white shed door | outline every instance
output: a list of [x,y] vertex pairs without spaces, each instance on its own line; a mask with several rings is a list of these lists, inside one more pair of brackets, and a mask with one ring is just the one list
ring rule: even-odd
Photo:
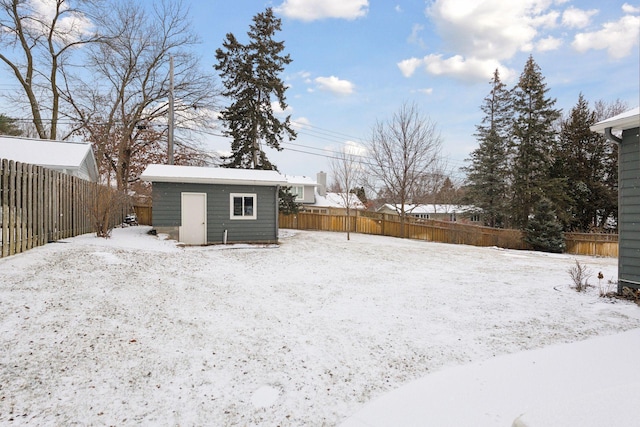
[[206,244],[207,225],[206,222],[207,213],[206,208],[206,193],[181,193],[181,214],[182,222],[179,231],[179,240],[185,244],[196,245],[201,245]]

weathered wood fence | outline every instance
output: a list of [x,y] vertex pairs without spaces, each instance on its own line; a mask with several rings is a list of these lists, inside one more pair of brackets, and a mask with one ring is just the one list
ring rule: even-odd
[[[10,256],[50,242],[94,231],[96,216],[95,214],[99,185],[73,176],[34,165],[0,159],[0,257]],[[114,211],[110,219],[114,225],[122,221],[124,212]]]
[[[356,216],[315,214],[306,212],[293,215],[279,215],[279,228],[289,228],[294,229],[345,232],[349,229],[353,232],[423,240],[436,242],[480,246],[493,246],[511,249],[532,249],[524,240],[523,233],[519,230],[501,229],[451,222],[431,220],[410,220],[404,224],[404,237],[401,232],[401,224],[398,217],[394,216],[368,213],[364,216]],[[565,233],[567,248],[566,252],[578,255],[594,255],[612,257],[618,257],[618,236],[614,234],[597,234]]]
[[134,205],[133,208],[136,214],[139,225],[152,225],[152,207],[150,206],[138,205]]

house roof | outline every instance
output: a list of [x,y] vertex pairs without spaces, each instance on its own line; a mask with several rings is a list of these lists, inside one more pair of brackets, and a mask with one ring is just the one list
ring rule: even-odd
[[71,142],[17,137],[0,136],[0,158],[37,165],[57,170],[70,171],[79,171],[80,176],[87,172],[89,179],[97,180],[98,172],[92,147],[90,143]]
[[605,129],[610,128],[613,130],[625,130],[640,127],[640,106],[633,109],[597,123],[590,127],[591,131],[595,132],[604,133]]
[[[316,191],[315,198],[315,203],[308,206],[324,207],[341,208],[345,208],[345,203],[346,197],[345,193],[341,193],[329,192],[324,196],[319,195]],[[358,198],[355,194],[351,194],[351,197],[349,197],[350,204],[350,208],[357,209],[365,209],[364,205]]]
[[287,183],[286,179],[276,171],[271,170],[239,169],[212,167],[185,166],[152,164],[148,166],[141,175],[141,179],[145,181],[156,182],[193,183],[267,186],[278,185],[283,185]]
[[87,143],[70,142],[13,137],[0,136],[0,158],[38,165],[48,167],[78,168],[89,154],[93,154],[91,144]]
[[[472,206],[468,205],[437,204],[427,204],[423,205],[409,204],[405,204],[405,212],[412,214],[436,214],[459,213],[465,213],[476,209]],[[377,210],[379,211],[385,209],[395,211],[399,213],[401,208],[399,204],[386,204]]]
[[317,182],[312,178],[305,176],[304,176],[283,175],[289,185],[299,185],[314,186],[318,186]]

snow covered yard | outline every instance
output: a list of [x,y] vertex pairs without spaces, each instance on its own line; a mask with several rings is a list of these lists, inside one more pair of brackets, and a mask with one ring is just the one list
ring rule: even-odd
[[574,293],[567,270],[577,259],[596,274],[601,270],[606,280],[616,278],[618,260],[439,244],[356,234],[347,242],[344,234],[287,231],[279,247],[220,246],[185,248],[145,234],[149,227],[117,229],[109,241],[86,235],[41,247],[0,261],[0,423],[65,425],[76,424],[107,425],[337,425],[363,407],[369,400],[433,372],[502,355],[640,327],[640,310],[635,304],[599,299],[595,290],[585,294]]

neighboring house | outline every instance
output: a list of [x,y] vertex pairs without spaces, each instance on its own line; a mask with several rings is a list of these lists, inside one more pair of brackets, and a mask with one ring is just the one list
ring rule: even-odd
[[227,243],[276,243],[278,236],[278,188],[288,184],[283,176],[275,171],[164,165],[148,165],[142,174],[141,179],[152,183],[152,224],[156,231],[186,244],[197,245]]
[[[603,133],[611,141],[619,145],[618,176],[619,207],[618,212],[619,246],[618,269],[618,292],[622,292],[623,286],[640,289],[640,136],[640,107],[639,107],[590,126],[592,131]],[[621,133],[621,137],[616,136],[613,132]]]
[[[473,213],[475,207],[464,205],[438,204],[405,204],[405,211],[407,215],[418,219],[448,221],[482,225],[482,219],[477,213]],[[385,204],[376,211],[384,214],[399,215],[401,210],[401,204]]]
[[305,205],[308,204],[313,204],[315,201],[316,187],[319,185],[312,178],[304,176],[297,176],[283,175],[287,182],[285,186],[289,187],[289,191],[296,196],[295,202]]
[[[316,200],[314,204],[304,208],[311,212],[325,213],[332,215],[346,215],[347,213],[346,206],[347,194],[343,193],[325,192],[325,195],[316,194]],[[356,215],[356,211],[361,211],[366,209],[366,207],[355,194],[349,194],[349,201],[350,215]]]
[[88,143],[68,142],[5,136],[0,136],[0,159],[6,159],[40,166],[84,179],[93,182],[97,182],[99,178],[98,170],[92,146]]
[[[346,215],[345,197],[345,193],[335,193],[326,191],[326,173],[321,171],[317,175],[317,180],[304,176],[285,176],[287,180],[287,184],[290,188],[291,193],[296,195],[296,202],[300,204],[300,211],[305,212],[338,215]],[[359,210],[363,210],[366,208],[354,194],[350,199],[350,209]]]

